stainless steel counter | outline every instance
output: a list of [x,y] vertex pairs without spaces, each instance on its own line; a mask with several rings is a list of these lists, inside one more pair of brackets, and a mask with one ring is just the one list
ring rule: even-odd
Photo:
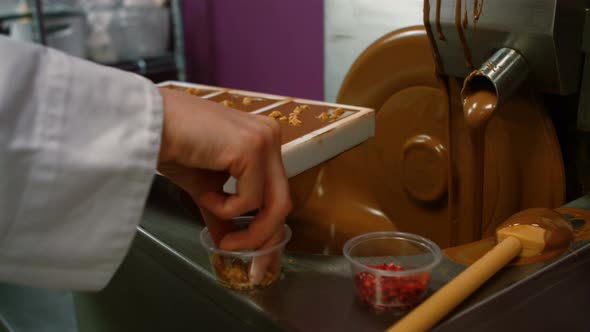
[[[75,295],[80,331],[193,331],[383,331],[400,317],[390,313],[377,314],[357,303],[346,261],[341,256],[320,256],[289,253],[286,258],[283,278],[270,287],[250,293],[227,290],[216,283],[209,268],[208,258],[199,243],[198,234],[204,226],[197,212],[176,188],[159,177],[155,182],[140,226],[129,255],[108,287],[100,293]],[[536,328],[547,330],[554,328],[571,331],[587,331],[590,326],[582,308],[590,306],[590,245],[586,241],[576,243],[570,252],[554,261],[507,268],[497,275],[451,314],[434,330],[442,331],[475,330],[479,331],[520,330]],[[433,292],[465,267],[444,258],[441,265],[435,270],[429,291]],[[590,196],[571,203],[572,206],[590,208]],[[538,319],[552,314],[552,320]]]

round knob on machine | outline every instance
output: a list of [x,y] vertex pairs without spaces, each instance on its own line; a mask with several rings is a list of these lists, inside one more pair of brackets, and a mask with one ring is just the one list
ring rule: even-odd
[[428,135],[417,135],[408,139],[402,148],[401,157],[401,177],[402,186],[411,197],[419,201],[426,202],[433,202],[443,198],[447,192],[448,178],[448,154],[446,149],[440,141]]

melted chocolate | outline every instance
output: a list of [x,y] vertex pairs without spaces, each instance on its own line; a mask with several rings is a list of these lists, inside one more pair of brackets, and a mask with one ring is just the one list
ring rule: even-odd
[[471,128],[469,132],[472,146],[472,170],[471,174],[472,194],[472,205],[471,209],[472,213],[473,229],[473,238],[478,239],[482,237],[483,233],[483,215],[484,185],[485,165],[484,161],[485,153],[485,126],[481,128]]
[[476,25],[481,16],[482,14],[483,16],[483,10],[484,0],[474,0],[473,17],[473,21],[474,29]]
[[499,226],[498,229],[520,225],[528,225],[541,228],[545,230],[545,245],[544,252],[557,251],[562,252],[568,248],[573,238],[573,228],[568,220],[558,213],[552,210],[544,208],[535,208],[522,211],[512,216]]
[[473,233],[475,239],[480,238],[483,234],[482,230],[483,220],[484,181],[485,167],[484,159],[485,153],[485,133],[488,122],[496,109],[497,101],[497,97],[493,85],[486,80],[478,76],[479,72],[475,71],[466,78],[461,92],[462,96],[463,115],[469,128],[469,136],[471,140],[472,152],[472,163],[471,180],[472,186],[471,191],[472,195],[473,205],[471,210],[474,223]]
[[[488,237],[483,240],[460,246],[447,248],[443,250],[444,254],[450,259],[460,264],[469,265],[481,257],[495,245],[496,241],[494,237]],[[569,220],[583,220],[581,226],[573,232],[573,241],[585,241],[590,239],[590,212],[586,210],[569,208],[558,208],[553,211],[559,213],[564,219],[566,215]],[[549,260],[559,256],[564,253],[568,246],[564,244],[561,249],[549,248],[539,255],[530,257],[520,257],[513,261],[510,265],[520,265]],[[556,215],[544,209],[535,209],[536,211],[527,210],[526,213],[537,214],[537,218],[546,218],[554,220],[558,220],[557,224],[569,229],[567,224]],[[532,221],[533,216],[521,216],[517,218],[525,218]],[[507,220],[509,226],[512,223]],[[549,223],[555,224],[553,221]]]
[[[424,0],[423,15],[423,22],[428,38],[430,41],[430,45],[432,52],[433,57],[436,65],[436,70],[440,73],[444,72],[442,63],[436,42],[432,30],[430,23],[430,0]],[[438,11],[436,17],[436,21],[438,22],[437,26],[440,26],[440,11]],[[437,0],[437,6],[439,6],[441,0]],[[440,31],[442,32],[442,28]],[[444,34],[442,37],[444,38]]]
[[466,95],[463,100],[463,108],[464,116],[469,127],[474,128],[480,128],[486,125],[496,109],[497,101],[497,97],[495,91],[481,90]]
[[473,68],[470,50],[467,44],[461,24],[461,18],[462,0],[456,0],[455,15],[455,24],[464,53],[464,57],[466,68],[470,70]]
[[463,29],[467,29],[468,27],[468,15],[467,4],[467,0],[465,3],[465,8],[463,16],[462,25]]
[[440,40],[444,41],[445,39],[442,29],[440,21],[441,11],[441,1],[443,0],[437,0],[436,3],[436,18],[435,20],[438,38]]

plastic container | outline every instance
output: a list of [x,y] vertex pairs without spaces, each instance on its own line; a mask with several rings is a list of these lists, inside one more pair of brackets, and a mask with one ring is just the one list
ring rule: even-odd
[[[223,286],[234,289],[241,290],[248,290],[268,286],[277,280],[281,276],[282,262],[282,258],[285,246],[291,237],[291,229],[286,225],[284,225],[284,232],[282,241],[273,247],[258,250],[228,251],[222,250],[217,247],[211,237],[207,227],[202,230],[200,236],[201,243],[207,250],[212,269],[216,278]],[[239,228],[245,229],[254,217],[241,217],[234,219],[234,224]],[[254,275],[256,269],[261,272],[258,278]],[[266,269],[263,268],[267,265]]]
[[169,42],[170,32],[170,12],[168,8],[163,8],[155,6],[146,6],[144,7],[133,7],[123,8],[117,11],[114,15],[110,26],[108,30],[113,42],[113,44],[118,53],[119,60],[136,60],[140,58],[160,56],[166,53]]
[[1,1],[0,2],[0,15],[14,14],[15,13],[19,12],[20,6],[20,1],[18,0],[3,0]]
[[110,9],[87,10],[87,14],[89,30],[88,46],[90,58],[96,61],[108,63],[127,60],[135,61],[144,58],[160,56],[167,54],[170,42],[170,9],[156,6],[135,6]]
[[42,2],[44,10],[49,11],[77,11],[81,10],[81,0],[44,0]]
[[347,241],[343,248],[343,255],[349,260],[354,285],[360,302],[380,311],[399,308],[403,309],[408,308],[420,301],[425,295],[427,291],[432,269],[440,263],[442,256],[440,248],[433,242],[423,237],[409,233],[397,232],[375,232],[361,235]]
[[71,55],[83,58],[87,57],[87,52],[86,43],[88,34],[85,14],[77,13],[73,13],[62,17],[49,17],[45,19],[46,42],[49,47],[53,47]]

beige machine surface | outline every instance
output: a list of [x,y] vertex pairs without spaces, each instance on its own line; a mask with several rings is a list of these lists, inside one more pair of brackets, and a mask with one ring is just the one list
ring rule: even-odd
[[[396,30],[377,40],[362,53],[346,75],[338,96],[339,102],[377,109],[376,136],[366,143],[291,181],[296,208],[290,220],[294,235],[290,250],[318,253],[338,253],[345,240],[357,234],[379,230],[402,230],[426,236],[444,247],[456,246],[490,236],[498,225],[514,213],[532,207],[556,208],[566,201],[566,188],[571,200],[582,194],[576,187],[588,187],[578,177],[584,177],[584,142],[589,141],[583,131],[590,127],[587,91],[578,87],[590,85],[590,65],[583,66],[585,54],[590,48],[587,1],[527,0],[499,0],[491,2],[480,0],[424,0],[423,26]],[[481,89],[493,102],[493,110],[482,116],[463,109],[464,96],[477,104]]]
[[[484,169],[477,169],[476,151],[463,115],[460,98],[461,80],[438,78],[426,31],[421,26],[397,31],[380,38],[362,54],[350,70],[341,88],[338,101],[377,109],[376,136],[367,143],[346,153],[291,182],[298,207],[289,222],[295,233],[289,249],[323,253],[339,253],[343,242],[352,236],[368,231],[397,229],[423,235],[446,247],[476,240],[491,234],[498,224],[517,211],[530,207],[556,207],[563,203],[565,195],[565,180],[560,148],[551,120],[537,94],[524,87],[505,103],[489,124],[485,137]],[[479,194],[474,184],[481,171],[485,190]],[[303,198],[298,193],[313,185],[311,194]],[[482,200],[483,210],[477,208],[478,194]]]

